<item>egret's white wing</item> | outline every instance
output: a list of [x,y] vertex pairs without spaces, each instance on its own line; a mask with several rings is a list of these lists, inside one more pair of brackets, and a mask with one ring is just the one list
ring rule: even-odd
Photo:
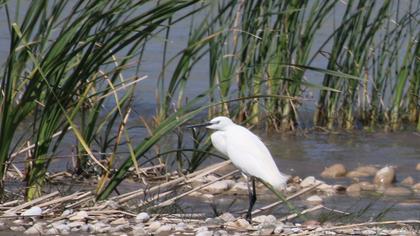
[[219,131],[215,131],[211,136],[211,140],[213,145],[218,151],[227,156],[228,156],[226,144],[226,137],[224,134],[224,132]]
[[287,177],[280,173],[268,149],[260,139],[249,130],[241,126],[235,125],[225,131],[227,152],[229,157],[236,166],[249,175],[257,177],[269,183],[277,188],[282,188],[286,185]]

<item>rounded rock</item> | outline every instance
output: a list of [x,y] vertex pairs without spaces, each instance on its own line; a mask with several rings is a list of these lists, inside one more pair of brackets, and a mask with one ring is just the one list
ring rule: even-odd
[[394,167],[388,166],[386,166],[378,171],[375,176],[374,179],[374,184],[381,186],[388,186],[392,184],[395,180],[395,171]]
[[157,234],[161,234],[169,232],[172,230],[173,226],[172,224],[166,224],[161,226],[154,232]]
[[317,204],[322,203],[323,199],[319,196],[317,195],[313,195],[309,197],[305,200],[312,204]]
[[300,186],[303,188],[309,187],[314,185],[317,184],[317,181],[314,176],[309,176],[307,177],[303,180],[301,181]]
[[261,216],[257,216],[253,218],[253,222],[255,222],[261,224],[274,224],[276,221],[276,217],[272,215],[259,215]]
[[420,171],[420,163],[417,163],[416,168],[416,170]]
[[403,180],[402,179],[401,184],[407,186],[411,186],[415,184],[415,182],[413,178],[414,177],[409,176],[407,177]]
[[27,210],[22,213],[21,216],[31,216],[35,217],[43,215],[42,214],[42,209],[40,207],[36,206],[34,206]]
[[158,221],[156,221],[152,222],[149,226],[149,231],[153,232],[157,230],[161,227],[162,224]]
[[142,212],[138,214],[137,215],[135,219],[136,222],[141,223],[147,222],[150,218],[149,214],[145,212]]
[[352,184],[346,188],[346,191],[350,193],[360,192],[362,189],[359,183],[356,183]]
[[346,169],[344,165],[342,164],[334,164],[324,169],[324,170],[321,174],[322,177],[329,178],[335,178],[344,176],[346,173]]
[[228,212],[226,212],[221,215],[217,217],[225,222],[229,222],[234,221],[236,220],[235,216],[234,216],[230,213]]
[[239,193],[243,194],[244,193],[248,193],[248,187],[246,183],[241,181],[236,183],[232,186],[231,191],[235,193]]
[[234,181],[230,180],[221,180],[223,181],[218,181],[213,183],[206,187],[201,190],[212,194],[219,194],[224,192],[228,190],[234,185]]

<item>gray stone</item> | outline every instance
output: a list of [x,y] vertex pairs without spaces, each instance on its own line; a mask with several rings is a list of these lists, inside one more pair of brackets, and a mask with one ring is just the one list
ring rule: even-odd
[[157,235],[158,234],[162,234],[160,233],[170,232],[173,228],[174,225],[172,224],[166,224],[161,226],[155,231]]
[[36,225],[29,227],[28,229],[24,231],[24,234],[37,235],[42,235],[43,233],[42,225],[41,227]]
[[394,168],[390,166],[386,166],[378,171],[375,176],[374,179],[374,184],[378,185],[379,186],[388,186],[392,184],[395,180],[395,170]]
[[194,235],[197,236],[212,236],[213,234],[213,232],[211,231],[202,231],[198,232]]
[[225,213],[224,213],[217,218],[224,220],[222,221],[227,222],[228,222],[236,220],[236,219],[231,213],[227,212]]
[[317,183],[317,179],[316,181],[315,177],[311,176],[306,177],[305,180],[304,178],[300,184],[301,187],[304,188],[312,186],[316,184]]
[[232,186],[231,191],[235,193],[239,193],[241,194],[248,193],[248,185],[244,182],[241,181],[236,183]]
[[161,223],[159,221],[155,221],[150,224],[148,230],[149,228],[149,231],[153,232],[157,230],[161,227]]
[[253,218],[253,222],[255,222],[261,224],[274,224],[276,221],[276,217],[275,217],[272,215],[262,215],[254,217]]
[[178,223],[176,226],[175,224],[174,230],[177,231],[185,231],[187,228],[187,224],[183,223],[185,222],[182,222]]
[[131,231],[133,235],[148,235],[148,232],[145,230],[143,225],[137,225],[133,227],[132,231]]
[[217,230],[219,231],[215,231],[213,234],[213,236],[228,236],[229,234],[227,231],[223,230]]
[[138,214],[135,219],[136,222],[140,222],[142,223],[147,222],[150,218],[149,214],[145,212],[142,212]]
[[42,210],[40,207],[34,206],[27,210],[22,213],[21,216],[35,216],[33,217],[41,216],[43,211]]
[[63,217],[67,217],[74,213],[73,209],[66,209],[66,211],[65,209],[61,215]]
[[312,204],[315,204],[322,203],[322,201],[323,201],[321,197],[317,195],[313,195],[309,197],[305,200]]
[[235,182],[231,180],[222,180],[213,183],[206,187],[201,190],[212,194],[219,194],[225,192],[231,188],[234,184]]
[[56,235],[60,234],[60,231],[58,229],[54,228],[51,228],[47,229],[44,233],[47,235]]

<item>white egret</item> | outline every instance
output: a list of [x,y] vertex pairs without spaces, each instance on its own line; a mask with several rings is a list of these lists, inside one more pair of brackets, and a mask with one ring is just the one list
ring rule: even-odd
[[[256,201],[255,178],[260,179],[269,184],[277,190],[283,190],[287,185],[288,176],[280,172],[277,167],[268,149],[258,137],[246,128],[232,122],[232,120],[227,117],[219,116],[206,123],[189,126],[191,128],[203,126],[216,131],[211,134],[211,140],[214,147],[220,152],[228,157],[236,167],[240,169],[247,178],[249,197],[249,208],[245,218],[251,223],[251,215],[252,209]],[[252,192],[250,185],[248,178],[250,178],[252,185]]]

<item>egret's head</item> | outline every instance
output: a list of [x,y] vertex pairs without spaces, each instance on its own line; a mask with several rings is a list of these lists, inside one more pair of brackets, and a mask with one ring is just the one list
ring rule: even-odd
[[213,118],[210,122],[209,120],[209,125],[208,125],[205,127],[209,129],[220,130],[224,130],[229,126],[233,124],[232,120],[230,118],[223,116]]
[[194,125],[189,126],[189,128],[201,127],[204,126],[209,129],[218,130],[224,130],[229,126],[233,124],[232,120],[227,117],[221,116],[214,118],[208,122],[202,124]]

